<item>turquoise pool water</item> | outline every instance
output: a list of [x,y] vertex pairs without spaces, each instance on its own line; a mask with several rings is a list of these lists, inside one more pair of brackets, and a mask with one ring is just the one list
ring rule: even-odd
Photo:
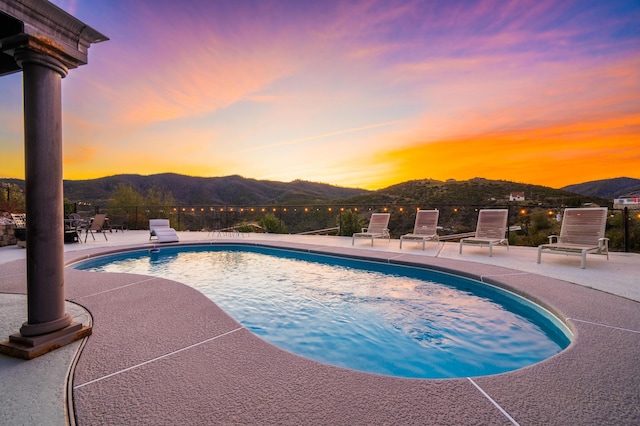
[[144,250],[100,257],[72,265],[77,269],[112,272],[124,272],[156,276],[178,281],[198,289],[256,335],[288,351],[328,364],[379,374],[416,378],[446,378],[488,375],[511,371],[540,361],[560,352],[570,343],[570,332],[559,320],[546,311],[519,296],[473,280],[425,269],[292,251],[249,246],[190,246],[162,248],[158,254]]

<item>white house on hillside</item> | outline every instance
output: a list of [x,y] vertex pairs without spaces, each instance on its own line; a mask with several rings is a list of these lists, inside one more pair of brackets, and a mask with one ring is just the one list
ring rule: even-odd
[[523,192],[511,192],[509,197],[509,201],[524,201],[525,199],[525,193]]

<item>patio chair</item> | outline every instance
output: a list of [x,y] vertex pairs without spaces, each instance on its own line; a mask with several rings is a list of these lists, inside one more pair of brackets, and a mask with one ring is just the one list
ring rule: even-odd
[[422,242],[422,249],[425,250],[426,241],[432,241],[439,242],[439,237],[437,233],[437,227],[439,215],[439,210],[417,210],[413,232],[400,236],[400,249],[402,249],[403,241],[408,240]]
[[460,244],[459,253],[462,254],[463,245],[468,244],[470,245],[485,246],[489,247],[489,257],[492,257],[492,250],[494,246],[501,245],[506,246],[509,250],[508,240],[505,236],[507,231],[508,209],[484,209],[479,212],[475,236],[460,239]]
[[70,242],[77,242],[81,243],[81,234],[86,225],[86,221],[77,213],[70,213],[67,219],[64,220],[64,225],[65,243]]
[[101,232],[104,236],[106,241],[108,241],[105,231],[104,226],[106,214],[96,214],[90,224],[84,226],[85,234],[85,244],[90,233],[95,242],[94,232]]
[[355,238],[371,238],[371,245],[373,247],[374,239],[379,238],[386,238],[390,241],[390,236],[388,228],[387,229],[390,217],[390,213],[373,213],[370,219],[369,227],[365,228],[362,228],[362,232],[358,233],[354,233],[352,236],[352,245],[354,245]]
[[149,219],[150,241],[154,237],[156,237],[159,243],[178,242],[179,240],[176,230],[170,227],[170,221],[167,219]]
[[537,263],[541,263],[541,257],[543,252],[560,254],[581,256],[581,268],[586,269],[586,255],[590,253],[597,254],[605,254],[608,261],[608,238],[604,237],[608,210],[605,206],[604,208],[569,208],[565,209],[561,228],[560,236],[554,235],[549,236],[549,242],[538,246],[538,252]]
[[109,221],[110,229],[113,230],[115,229],[116,233],[119,229],[124,232],[127,228],[128,230],[127,224],[129,217],[126,215],[114,215],[116,216],[111,216],[109,217]]

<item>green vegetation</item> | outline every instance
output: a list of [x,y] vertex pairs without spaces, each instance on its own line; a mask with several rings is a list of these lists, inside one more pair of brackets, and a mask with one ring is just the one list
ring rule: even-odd
[[[607,224],[606,236],[610,239],[610,247],[614,249],[619,249],[624,246],[625,239],[624,230],[624,215],[620,212],[614,212],[610,217]],[[628,244],[630,252],[640,252],[640,210],[629,210],[628,227]]]
[[349,209],[348,210],[341,212],[337,219],[338,231],[338,235],[343,236],[351,236],[355,233],[361,231],[364,226],[365,220],[361,216]]
[[146,204],[144,198],[144,196],[137,191],[131,186],[124,183],[119,183],[111,195],[108,204],[108,211],[118,214],[126,213],[132,206],[141,206]]
[[0,188],[0,211],[12,213],[23,213],[25,210],[25,197],[21,187],[15,184],[3,182]]
[[259,223],[262,228],[264,232],[280,234],[284,234],[288,233],[288,229],[284,222],[280,219],[276,218],[273,214],[268,214],[262,218]]
[[[140,193],[133,187],[124,183],[119,183],[111,195],[107,204],[107,212],[113,216],[125,216],[124,224],[131,228],[135,228],[137,224],[146,223],[152,218],[162,218],[171,219],[176,214],[172,209],[176,207],[176,202],[171,192],[164,193],[160,188],[153,186],[148,189],[146,195]],[[171,225],[180,229],[179,223]]]

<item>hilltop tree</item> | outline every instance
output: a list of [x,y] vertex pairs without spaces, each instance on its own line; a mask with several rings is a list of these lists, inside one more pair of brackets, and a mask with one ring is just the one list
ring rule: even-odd
[[150,215],[154,217],[167,217],[170,211],[169,208],[176,205],[176,202],[172,192],[164,192],[157,186],[153,185],[148,190],[145,198],[144,203]]
[[152,185],[148,190],[145,199],[145,203],[147,206],[160,207],[172,206],[176,205],[176,201],[171,191],[167,192],[163,192],[158,186]]
[[126,213],[134,206],[141,206],[145,203],[144,196],[137,191],[130,185],[123,183],[118,183],[108,202],[108,208],[111,213]]

